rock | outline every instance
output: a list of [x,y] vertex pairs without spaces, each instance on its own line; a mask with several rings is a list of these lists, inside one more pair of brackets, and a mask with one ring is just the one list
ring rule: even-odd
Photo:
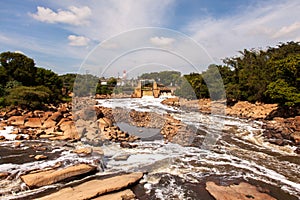
[[0,180],[3,179],[7,178],[10,174],[9,172],[0,172]]
[[136,148],[138,145],[135,144],[133,145],[129,143],[124,141],[125,142],[121,142],[120,145],[120,147],[125,148]]
[[137,182],[143,177],[143,173],[141,172],[137,172],[129,174],[121,175],[101,180],[92,180],[73,187],[68,187],[47,196],[40,198],[42,200],[53,200],[57,199],[72,200],[87,199],[91,199],[98,196],[115,191],[117,191],[127,187]]
[[15,148],[17,148],[21,146],[21,142],[15,142],[14,145]]
[[125,155],[119,155],[112,158],[116,161],[125,161],[131,156],[129,155],[123,154]]
[[54,119],[49,118],[45,121],[44,122],[42,128],[50,128],[55,127],[56,123],[56,121],[52,120]]
[[87,155],[92,153],[92,149],[90,148],[79,148],[81,149],[77,149],[72,152],[79,154],[83,154]]
[[6,138],[4,136],[0,135],[0,140],[5,140]]
[[28,118],[26,123],[25,121],[25,126],[31,128],[40,128],[42,125],[40,118]]
[[217,200],[245,200],[254,199],[273,200],[277,200],[266,193],[262,193],[258,191],[256,187],[247,183],[243,182],[237,185],[223,186],[216,185],[214,182],[207,182],[206,185],[206,190]]
[[38,137],[42,139],[47,139],[55,137],[55,135],[49,134],[43,134]]
[[168,98],[162,101],[161,103],[169,106],[179,106],[179,98],[177,97],[173,98]]
[[296,144],[300,144],[300,132],[295,132],[291,134],[291,136],[295,142]]
[[54,121],[59,122],[63,117],[62,113],[58,111],[54,113],[48,118],[51,119]]
[[15,140],[23,140],[25,138],[21,135],[17,135],[15,138]]
[[131,200],[135,198],[135,194],[129,189],[128,189],[118,192],[113,193],[104,195],[99,197],[94,198],[93,200]]
[[7,120],[8,124],[15,126],[17,126],[24,125],[26,117],[24,116],[13,116],[11,117]]
[[78,164],[80,165],[71,166],[63,169],[57,170],[50,170],[37,173],[29,174],[21,176],[22,181],[26,183],[26,185],[30,187],[30,188],[34,188],[52,184],[61,181],[65,179],[83,174],[97,170],[95,169],[97,168],[86,164]]
[[35,158],[35,160],[43,160],[49,158],[47,156],[43,155],[37,155],[33,158]]

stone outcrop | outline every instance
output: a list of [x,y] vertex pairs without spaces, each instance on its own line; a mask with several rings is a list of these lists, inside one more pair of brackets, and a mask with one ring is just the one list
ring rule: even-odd
[[263,133],[264,135],[267,139],[266,140],[270,142],[275,144],[280,145],[292,144],[298,146],[299,149],[300,147],[300,116],[297,116],[293,118],[288,118],[286,119],[277,117],[272,120],[266,122],[263,128],[265,129]]
[[217,200],[247,200],[251,199],[272,200],[276,200],[276,199],[265,193],[259,192],[256,187],[247,183],[243,182],[237,185],[223,186],[216,185],[214,182],[207,182],[206,185],[206,190]]
[[226,108],[226,112],[228,115],[240,117],[258,119],[264,119],[267,117],[274,111],[278,108],[278,105],[276,104],[269,104],[257,103],[253,104],[246,101],[239,101],[241,102],[237,102],[234,106]]
[[[108,178],[101,180],[91,180],[81,184],[73,187],[69,187],[62,189],[59,191],[44,197],[40,198],[42,200],[54,200],[59,199],[70,200],[89,199],[97,197],[114,191],[118,191],[136,183],[143,177],[143,173],[139,172],[134,173],[116,176],[109,178]],[[125,194],[121,194],[121,196],[124,195],[133,195],[127,191]],[[111,196],[105,196],[108,197],[113,197]],[[110,198],[113,199],[115,198]]]
[[28,174],[21,176],[22,181],[26,183],[26,185],[30,187],[30,188],[34,188],[52,184],[61,181],[65,179],[83,174],[97,170],[96,169],[96,167],[85,164],[81,164],[77,165],[58,170],[52,170],[44,171],[36,173]]

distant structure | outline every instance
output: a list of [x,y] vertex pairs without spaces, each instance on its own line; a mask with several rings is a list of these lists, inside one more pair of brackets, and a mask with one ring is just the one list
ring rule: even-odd
[[173,90],[162,85],[156,83],[156,81],[152,79],[144,79],[146,80],[141,80],[138,82],[138,86],[135,89],[133,94],[132,95],[133,98],[140,98],[144,96],[152,96],[156,98],[157,98],[162,95],[167,96],[172,96],[173,94]]

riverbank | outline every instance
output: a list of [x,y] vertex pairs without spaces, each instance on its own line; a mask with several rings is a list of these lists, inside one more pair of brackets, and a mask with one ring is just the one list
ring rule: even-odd
[[[280,189],[279,182],[290,183],[279,176],[276,180],[277,186],[255,179],[244,177],[236,178],[234,171],[243,174],[253,173],[250,169],[257,169],[256,176],[263,176],[259,173],[265,168],[253,164],[245,162],[240,156],[244,157],[242,148],[249,147],[248,151],[260,147],[253,146],[245,140],[239,141],[240,137],[235,137],[235,132],[243,134],[248,130],[246,121],[241,121],[241,126],[237,130],[231,123],[240,123],[237,119],[226,119],[225,128],[219,130],[223,138],[213,144],[210,151],[199,148],[209,129],[209,123],[204,116],[190,113],[193,118],[188,118],[188,112],[181,113],[180,109],[162,105],[159,101],[139,99],[102,99],[97,106],[85,106],[87,100],[83,101],[79,110],[71,110],[71,106],[66,104],[52,109],[49,113],[42,111],[36,111],[10,110],[3,114],[3,128],[13,124],[19,130],[13,134],[8,134],[0,144],[9,146],[8,154],[18,150],[26,160],[20,161],[23,167],[24,162],[28,163],[27,170],[17,170],[13,172],[3,171],[3,179],[7,184],[3,188],[13,184],[18,185],[19,189],[11,190],[24,195],[24,191],[31,194],[34,198],[55,195],[68,195],[71,188],[76,187],[75,193],[79,194],[87,186],[89,181],[108,178],[105,174],[120,180],[120,174],[115,173],[146,172],[143,176],[128,186],[122,187],[121,198],[124,192],[134,199],[131,192],[124,189],[131,189],[138,199],[144,199],[166,197],[182,199],[189,197],[195,197],[204,196],[208,199],[218,198],[218,191],[230,195],[231,188],[240,183],[238,191],[235,195],[249,195],[255,198],[263,194],[267,194],[266,199],[274,197],[278,199],[286,198],[291,199],[295,197]],[[186,121],[195,122],[198,118],[202,124],[198,133]],[[52,120],[53,133],[45,133],[50,128],[45,126]],[[282,153],[276,153],[266,149],[264,153],[278,156]],[[101,194],[96,189],[92,193],[93,198]],[[242,192],[252,187],[257,188],[246,194]],[[153,137],[157,133],[163,135],[165,143],[161,138]],[[222,150],[229,149],[229,154],[223,154]],[[137,132],[131,132],[132,127],[137,127]],[[153,128],[153,134],[148,133],[148,128]],[[116,107],[110,107],[107,102],[111,102]],[[238,169],[231,169],[240,165],[245,165]],[[224,164],[214,159],[219,157]],[[32,169],[38,162],[41,166]],[[252,186],[243,184],[242,182],[249,182]],[[56,162],[60,157],[63,164]],[[41,181],[33,184],[32,179]],[[262,150],[253,150],[253,154]],[[11,162],[11,158],[6,158],[7,162]],[[67,132],[68,128],[72,129],[71,133]],[[217,121],[212,123],[218,127]],[[295,162],[293,157],[289,162]],[[66,188],[60,185],[66,183]],[[281,168],[279,163],[275,166]],[[16,138],[19,134],[22,138]],[[61,179],[62,174],[65,178]]]
[[[195,110],[205,114],[223,114],[229,116],[236,117],[244,119],[249,119],[262,121],[264,123],[263,128],[264,129],[263,134],[265,141],[278,145],[282,146],[287,145],[292,145],[296,147],[295,153],[300,153],[300,116],[289,117],[288,111],[284,111],[276,104],[251,103],[244,101],[240,101],[231,106],[227,106],[224,101],[211,101],[210,99],[188,100],[176,98],[170,98],[162,101],[163,104],[171,106],[180,107],[188,111]],[[298,112],[294,112],[294,114]]]

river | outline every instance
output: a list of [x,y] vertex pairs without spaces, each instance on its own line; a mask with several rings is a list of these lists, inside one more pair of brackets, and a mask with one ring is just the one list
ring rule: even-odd
[[[122,148],[117,143],[110,143],[102,146],[104,153],[103,161],[105,166],[104,171],[99,172],[95,176],[125,171],[143,171],[147,173],[139,186],[134,189],[140,199],[210,199],[201,192],[206,181],[213,180],[220,184],[234,183],[244,181],[267,188],[272,195],[279,199],[300,199],[300,161],[299,156],[293,152],[296,147],[290,146],[279,147],[264,141],[261,134],[263,122],[218,115],[209,115],[194,111],[186,111],[160,104],[162,99],[144,98],[142,99],[108,99],[98,100],[98,104],[105,107],[133,109],[139,111],[155,112],[162,115],[167,113],[191,126],[197,127],[197,131],[187,136],[185,145],[165,142],[159,133],[159,129],[150,129],[138,127],[133,127],[128,124],[119,122],[120,128],[143,139],[137,142],[137,147],[132,149]],[[68,145],[77,145],[63,142],[55,142],[43,141],[48,144],[47,153],[49,159],[45,161],[33,161],[25,158],[21,161],[15,157],[22,155],[25,157],[31,154],[29,146],[39,141],[24,142],[20,151],[16,154],[13,137],[10,141],[0,143],[1,154],[0,171],[8,171],[15,174],[21,174],[29,168],[42,168],[53,165],[59,161],[68,164],[83,162],[92,163],[97,159],[97,155],[92,155],[88,157],[81,157],[69,151]],[[23,198],[50,188],[54,188],[63,183],[56,184],[29,191],[24,185],[20,193],[20,181],[16,178],[6,182],[0,182],[0,193],[17,190],[18,194],[7,194],[3,197],[7,199],[16,198]],[[0,131],[0,136],[9,132]]]

